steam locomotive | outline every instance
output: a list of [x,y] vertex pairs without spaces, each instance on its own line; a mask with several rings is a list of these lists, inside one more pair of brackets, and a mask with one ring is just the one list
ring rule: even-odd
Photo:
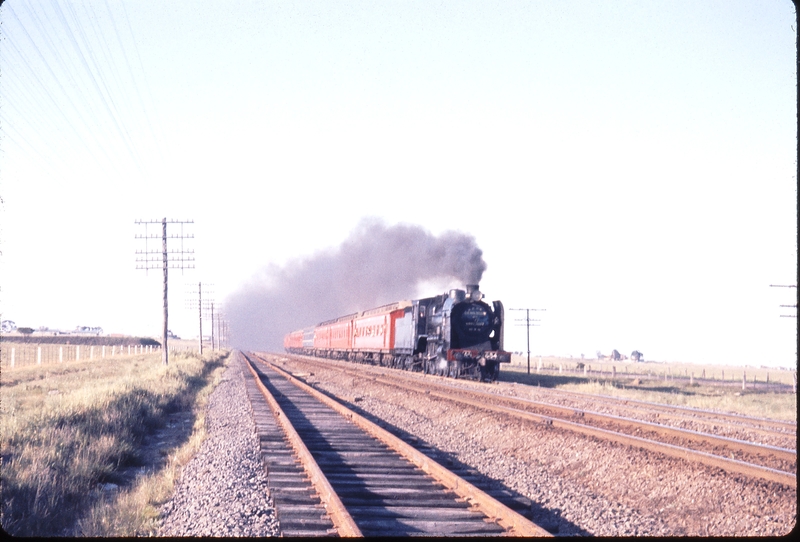
[[494,382],[499,376],[500,364],[510,362],[511,354],[503,350],[503,329],[504,311],[501,301],[485,302],[477,285],[467,285],[466,290],[454,289],[444,294],[428,298],[395,302],[361,312],[347,315],[287,334],[283,340],[286,352],[326,358],[366,363],[458,378],[470,378]]

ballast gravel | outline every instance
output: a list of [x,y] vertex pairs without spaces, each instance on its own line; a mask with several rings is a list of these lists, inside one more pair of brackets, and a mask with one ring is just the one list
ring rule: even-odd
[[793,531],[796,523],[797,491],[780,484],[725,473],[719,470],[540,424],[525,423],[475,408],[377,383],[369,377],[357,378],[301,362],[280,360],[292,372],[303,372],[316,387],[335,395],[442,452],[534,502],[534,521],[562,535],[615,536],[781,536]]
[[262,465],[254,426],[245,389],[241,364],[232,355],[228,366],[220,382],[209,398],[206,417],[208,436],[197,453],[184,468],[174,494],[160,509],[161,523],[158,536],[205,537],[269,537],[278,535],[278,526],[273,505],[268,494],[267,478]]
[[[728,474],[715,469],[544,426],[523,423],[470,407],[456,406],[447,401],[379,384],[370,379],[354,378],[330,370],[281,359],[282,365],[294,372],[303,372],[316,387],[339,397],[467,466],[533,502],[534,520],[561,536],[778,536],[790,533],[796,525],[797,491],[778,484]],[[245,375],[239,362],[231,361],[220,384],[210,397],[207,418],[209,436],[195,457],[186,465],[174,495],[161,509],[162,523],[158,536],[278,536],[278,526],[269,496],[244,385]]]

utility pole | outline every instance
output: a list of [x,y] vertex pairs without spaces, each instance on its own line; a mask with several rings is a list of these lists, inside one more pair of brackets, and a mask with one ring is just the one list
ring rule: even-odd
[[[530,311],[546,311],[546,309],[532,309],[528,308],[522,309],[523,308],[517,309],[513,308],[508,310],[522,311],[526,311],[526,319],[525,319],[527,331],[527,373],[530,374],[530,327],[540,327],[535,324],[531,324],[531,322],[538,322],[541,320],[532,320],[530,317]],[[521,322],[522,320],[516,320]]]
[[[183,235],[183,224],[194,223],[190,220],[185,221],[171,220],[164,218],[160,220],[136,220],[135,224],[145,226],[145,235],[136,234],[135,239],[145,239],[145,250],[136,250],[136,269],[157,269],[160,265],[163,269],[163,334],[162,361],[163,365],[168,365],[168,268],[172,268],[184,270],[194,268],[194,251],[184,249],[183,239],[194,238],[193,234]],[[181,231],[179,235],[167,236],[167,224],[181,224]],[[157,239],[161,237],[162,243],[160,254],[156,249],[150,250],[148,246],[148,239]],[[160,224],[162,228],[161,235],[147,233],[147,224]],[[181,249],[168,250],[167,243],[168,239],[181,239]]]
[[223,310],[217,310],[217,340],[218,348],[222,349],[224,346],[224,320],[225,316]]
[[203,313],[208,311],[210,307],[211,310],[212,350],[214,347],[213,328],[214,324],[213,309],[214,302],[212,296],[214,292],[209,292],[209,287],[213,287],[213,284],[206,283],[206,300],[203,299],[203,283],[198,281],[197,296],[197,301],[192,300],[196,292],[191,292],[186,305],[191,309],[195,308],[195,303],[198,310],[199,324],[199,353],[202,357],[203,349]]
[[215,332],[214,324],[215,320],[214,315],[214,303],[212,302],[210,303],[211,317],[211,346],[212,350],[216,350],[215,345],[215,335],[214,330]]
[[[772,285],[771,283],[770,287],[793,288],[797,289],[797,285]],[[795,305],[780,305],[780,307],[789,308],[797,308],[797,304],[793,304]],[[796,314],[792,315],[780,315],[780,317],[797,318]]]
[[220,347],[228,348],[228,325],[224,313],[219,313],[218,320],[220,331],[219,335]]

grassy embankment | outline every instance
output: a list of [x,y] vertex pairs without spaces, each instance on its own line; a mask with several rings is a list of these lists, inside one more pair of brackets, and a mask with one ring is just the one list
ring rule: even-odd
[[[627,361],[608,361],[543,358],[542,371],[538,371],[538,357],[531,359],[531,373],[527,374],[527,360],[515,356],[512,364],[502,366],[501,380],[592,394],[608,395],[644,401],[736,413],[750,416],[797,421],[797,395],[791,391],[794,372],[771,368],[710,365],[694,365],[682,363],[638,363]],[[746,377],[745,390],[741,389],[743,372]],[[586,371],[579,367],[578,363],[584,363]]]
[[[172,354],[168,367],[161,364],[161,353],[140,355],[100,361],[85,361],[8,369],[4,368],[0,385],[0,424],[2,464],[2,528],[12,534],[22,536],[119,536],[152,535],[157,527],[157,507],[168,499],[182,467],[189,460],[204,438],[204,405],[222,373],[228,353],[210,352],[201,359],[192,354]],[[168,443],[160,452],[165,459],[157,470],[149,469],[140,450],[145,438],[164,426],[167,415],[182,411],[193,420],[193,427],[181,441]],[[133,483],[113,491],[103,491],[102,483],[116,479],[114,474],[131,465],[145,467]]]

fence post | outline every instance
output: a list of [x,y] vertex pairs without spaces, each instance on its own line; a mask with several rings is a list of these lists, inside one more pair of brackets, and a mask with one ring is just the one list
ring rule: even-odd
[[129,344],[128,347],[128,355],[130,355],[131,346]]
[[41,346],[37,347],[37,364],[40,365],[41,365]]
[[744,391],[746,388],[746,371],[743,371],[742,382],[742,390]]
[[694,384],[693,379],[694,374],[692,371],[690,379],[690,385],[693,385]]
[[612,366],[612,379],[615,379],[616,377],[616,367],[614,366]]

